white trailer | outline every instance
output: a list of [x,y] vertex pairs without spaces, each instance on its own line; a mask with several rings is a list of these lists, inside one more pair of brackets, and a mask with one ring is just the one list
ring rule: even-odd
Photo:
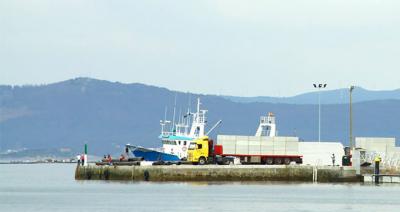
[[232,156],[240,158],[241,163],[247,163],[276,164],[290,164],[291,162],[302,163],[302,155],[299,154],[299,137],[282,137],[274,136],[276,137],[262,136],[247,136],[225,135],[217,135],[217,144],[218,148],[217,154],[223,156]]

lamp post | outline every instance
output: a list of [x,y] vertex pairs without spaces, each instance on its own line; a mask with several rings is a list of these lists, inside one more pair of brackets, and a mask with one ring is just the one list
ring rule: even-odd
[[349,126],[350,124],[349,129],[350,129],[349,132],[349,144],[351,151],[353,148],[353,126],[352,109],[352,93],[355,87],[356,86],[350,86],[349,91],[349,120],[350,118],[349,122]]
[[318,130],[318,142],[322,141],[321,140],[321,105],[320,96],[321,90],[322,88],[326,88],[327,84],[313,84],[315,89],[316,87],[318,90],[318,98],[319,110],[318,108],[319,113]]

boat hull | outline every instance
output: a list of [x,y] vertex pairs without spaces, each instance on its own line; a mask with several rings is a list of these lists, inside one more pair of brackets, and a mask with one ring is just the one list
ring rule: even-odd
[[149,149],[141,147],[130,147],[130,149],[132,153],[135,157],[141,157],[146,161],[180,161],[180,159],[178,156]]

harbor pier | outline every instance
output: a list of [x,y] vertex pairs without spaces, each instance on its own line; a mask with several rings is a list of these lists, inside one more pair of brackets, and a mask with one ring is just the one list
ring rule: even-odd
[[168,181],[178,181],[182,182],[191,181],[277,181],[310,182],[361,182],[361,177],[355,175],[355,170],[349,167],[331,167],[327,166],[321,167],[290,165],[232,165],[206,165],[202,166],[188,165],[180,165],[140,166],[100,166],[91,165],[87,166],[77,166],[75,176],[75,180],[112,180],[135,181],[153,181],[157,182]]

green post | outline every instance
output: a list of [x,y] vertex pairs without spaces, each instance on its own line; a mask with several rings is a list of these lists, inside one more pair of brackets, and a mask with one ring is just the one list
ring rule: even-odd
[[81,165],[86,166],[87,166],[88,162],[87,159],[88,161],[87,155],[87,151],[88,153],[87,148],[87,144],[85,144],[84,149],[84,163]]

